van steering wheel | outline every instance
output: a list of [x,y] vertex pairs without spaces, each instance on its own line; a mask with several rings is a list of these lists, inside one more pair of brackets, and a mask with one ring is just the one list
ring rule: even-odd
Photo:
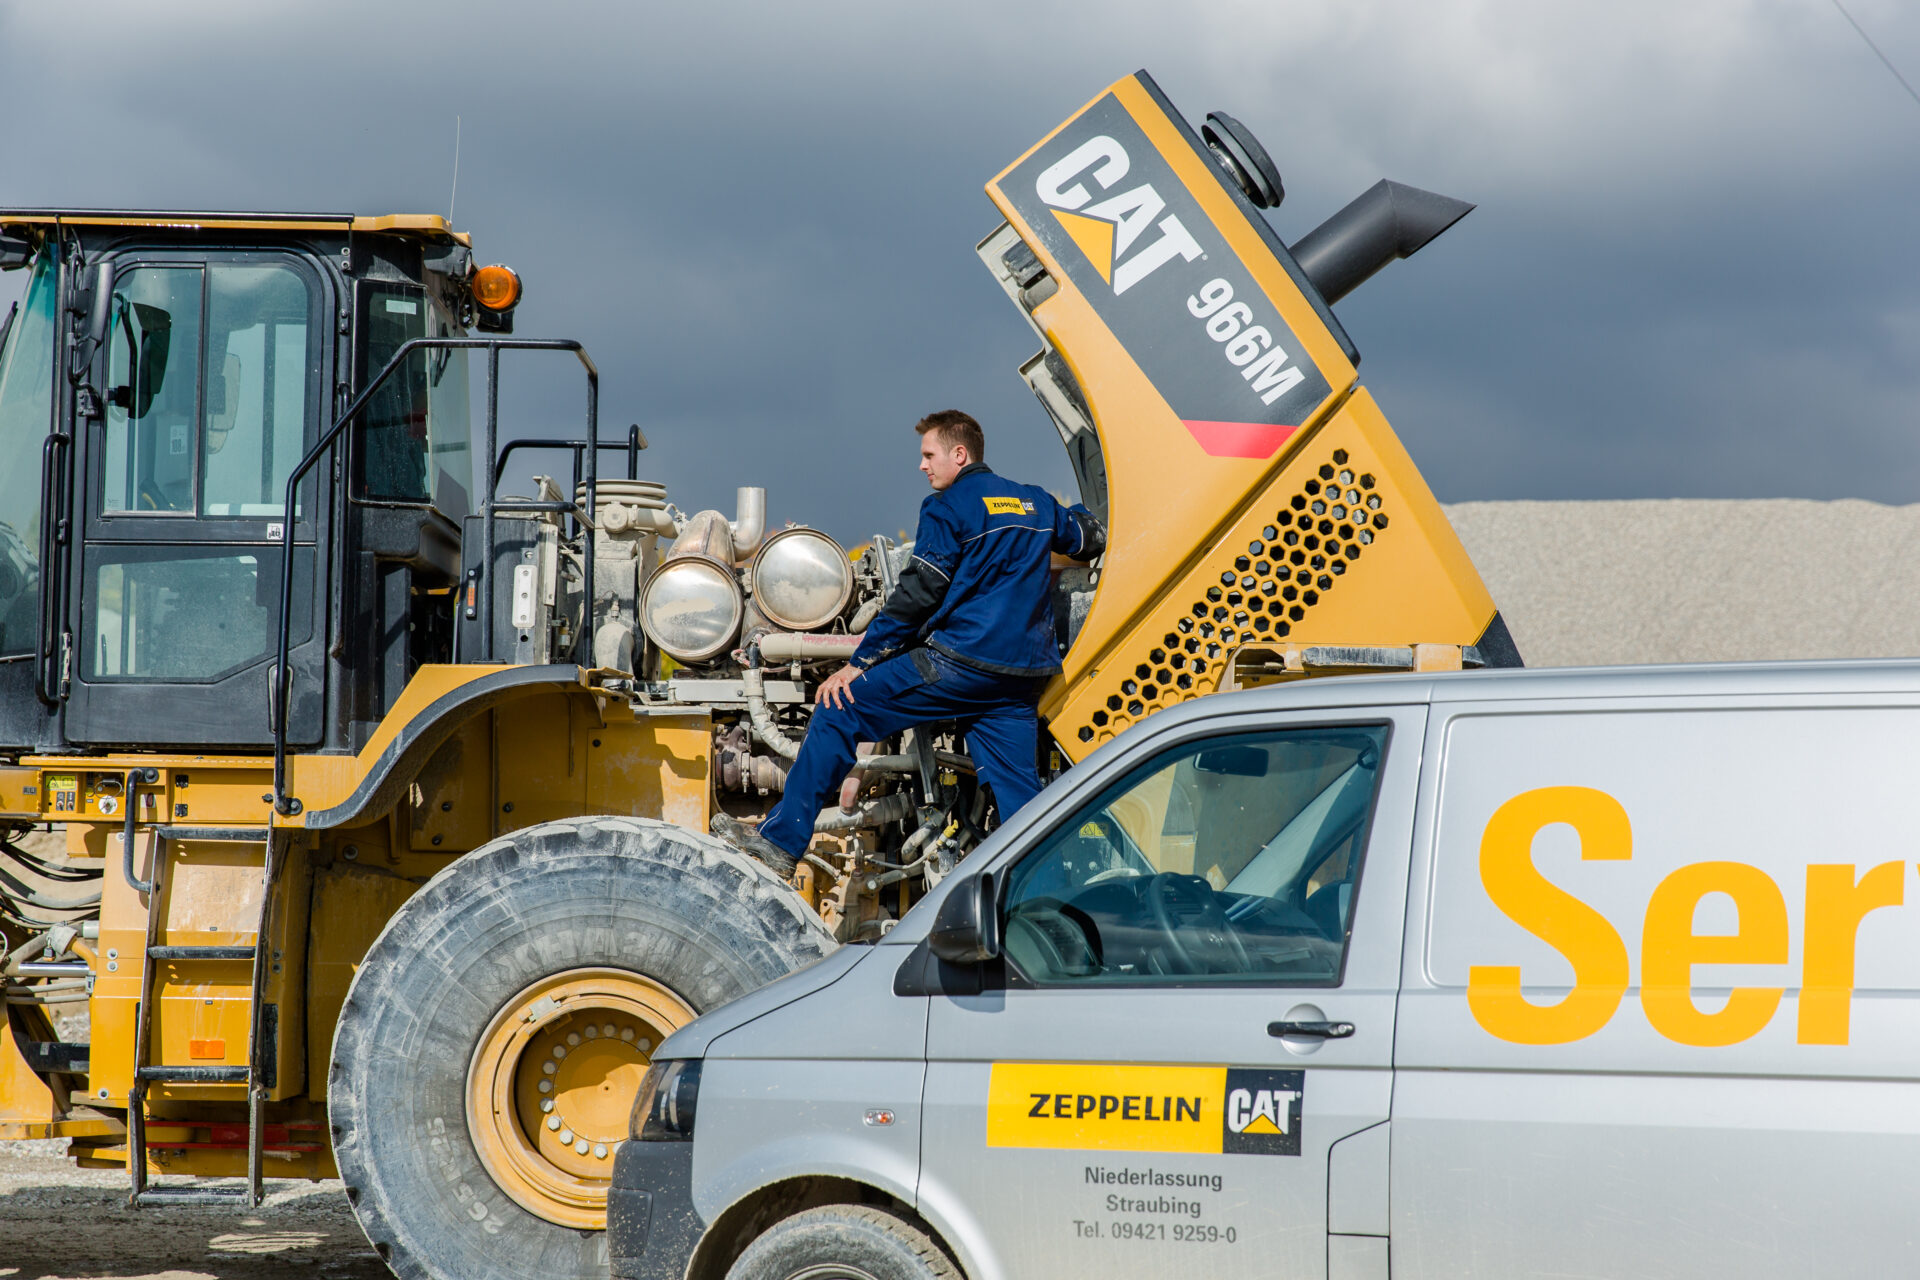
[[1165,939],[1169,951],[1186,973],[1249,972],[1252,968],[1250,959],[1210,884],[1204,877],[1163,871],[1147,882],[1142,891],[1154,923]]

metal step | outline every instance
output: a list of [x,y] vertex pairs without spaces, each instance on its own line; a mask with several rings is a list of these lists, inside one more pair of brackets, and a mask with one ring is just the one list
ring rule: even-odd
[[148,957],[157,960],[253,960],[256,955],[256,947],[250,945],[204,946],[176,946],[164,945],[147,948]]
[[242,1065],[236,1066],[148,1065],[137,1068],[136,1077],[139,1081],[184,1084],[247,1084],[250,1076],[250,1067]]
[[160,1207],[180,1205],[223,1205],[249,1208],[252,1202],[249,1189],[245,1184],[234,1186],[207,1186],[195,1184],[167,1184],[146,1187],[134,1193],[130,1200],[134,1207]]
[[166,840],[175,841],[255,843],[264,841],[268,833],[268,828],[238,828],[194,827],[175,825],[158,825],[151,828]]

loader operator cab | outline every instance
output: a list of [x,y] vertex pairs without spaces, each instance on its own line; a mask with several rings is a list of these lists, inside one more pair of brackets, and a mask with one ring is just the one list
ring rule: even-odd
[[409,339],[461,337],[478,324],[510,332],[511,306],[490,312],[474,302],[469,245],[435,217],[123,214],[0,211],[0,267],[29,273],[24,293],[0,340],[0,714],[0,749],[46,752],[170,746],[254,751],[273,742],[269,681],[277,640],[282,536],[293,523],[288,742],[307,749],[358,749],[419,664],[451,661],[462,522],[475,504],[466,350],[419,350],[374,393],[346,441],[343,466],[317,466],[286,511],[286,481],[339,412]]

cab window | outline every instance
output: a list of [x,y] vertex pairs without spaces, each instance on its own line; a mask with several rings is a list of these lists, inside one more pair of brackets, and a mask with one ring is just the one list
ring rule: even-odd
[[1301,728],[1216,738],[1171,749],[1136,769],[1050,835],[1009,873],[1004,940],[1005,955],[1024,977],[1038,984],[1273,983],[1307,986],[1338,986],[1388,732],[1386,725]]
[[[467,352],[461,348],[418,351],[375,392],[364,413],[360,498],[376,501],[432,505],[456,521],[469,513],[472,470]],[[412,285],[369,283],[362,286],[363,378],[374,379],[410,339],[460,336],[461,329],[425,291]]]
[[42,449],[51,426],[55,330],[55,273],[53,251],[44,249],[36,257],[24,299],[0,347],[0,454],[9,464],[0,468],[0,657],[31,653],[36,642],[41,522]]
[[[271,656],[277,637],[279,558],[270,548],[106,546],[90,557],[82,635],[82,677],[91,683],[121,680],[215,681]],[[296,591],[289,639],[296,645],[312,634],[308,599]],[[295,557],[296,581],[310,580],[312,549],[298,548]]]
[[312,288],[306,277],[285,265],[196,264],[134,267],[116,275],[110,318],[106,452],[102,478],[102,510],[109,513],[176,513],[261,519],[282,515],[285,481],[301,458],[307,436],[305,420],[318,365],[309,336]]

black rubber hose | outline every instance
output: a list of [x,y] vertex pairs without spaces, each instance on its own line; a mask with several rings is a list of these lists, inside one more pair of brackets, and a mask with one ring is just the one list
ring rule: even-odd
[[134,869],[134,839],[137,807],[134,789],[130,784],[125,791],[126,813],[123,830],[123,872],[128,883],[139,893],[151,894],[152,884],[137,877]]

